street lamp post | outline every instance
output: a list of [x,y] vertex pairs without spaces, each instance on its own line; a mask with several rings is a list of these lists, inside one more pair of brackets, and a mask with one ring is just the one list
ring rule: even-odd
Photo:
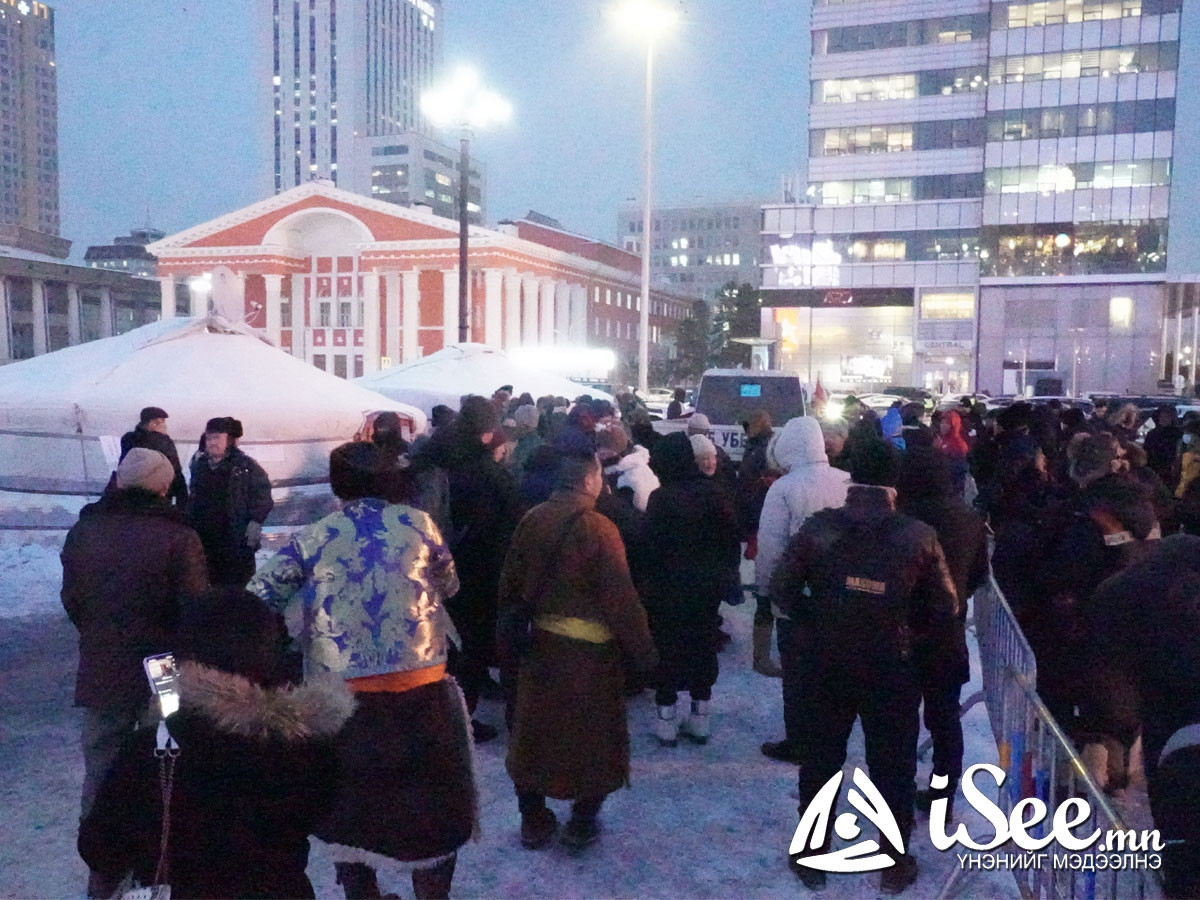
[[678,11],[657,0],[623,0],[614,9],[614,15],[621,27],[630,34],[646,41],[645,134],[644,157],[643,212],[639,337],[638,389],[643,396],[648,392],[650,287],[650,259],[652,232],[653,136],[653,63],[655,44],[678,23]]
[[421,98],[421,110],[437,128],[458,128],[460,133],[459,187],[458,196],[459,239],[458,304],[459,310],[458,337],[460,343],[468,342],[470,335],[470,308],[468,193],[469,181],[470,140],[475,132],[507,121],[511,114],[511,107],[503,98],[482,86],[476,72],[461,66],[444,85],[426,92]]

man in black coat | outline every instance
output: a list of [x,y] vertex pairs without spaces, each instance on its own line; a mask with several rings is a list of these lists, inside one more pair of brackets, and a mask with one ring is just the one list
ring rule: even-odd
[[969,680],[969,659],[965,636],[967,601],[986,579],[989,570],[987,530],[982,518],[969,507],[955,490],[953,474],[944,455],[930,448],[909,449],[901,463],[897,503],[897,509],[935,528],[960,605],[953,627],[946,631],[947,643],[918,642],[916,656],[920,676],[925,723],[933,742],[933,774],[947,777],[945,788],[917,791],[917,807],[928,813],[933,800],[947,798],[951,809],[962,771],[964,742],[959,710],[961,686]]
[[[1038,668],[1038,691],[1048,708],[1068,733],[1075,733],[1079,724],[1074,714],[1089,673],[1086,662],[1088,647],[1080,616],[1101,582],[1136,562],[1150,550],[1160,533],[1150,490],[1124,471],[1113,471],[1118,466],[1116,441],[1109,435],[1088,435],[1074,439],[1068,451],[1071,479],[1078,490],[1059,524],[1051,525],[1039,546],[1044,558],[1056,561],[1039,569],[1028,600],[1016,612],[1036,657]],[[1136,736],[1136,726],[1116,736],[1129,748]]]
[[81,813],[86,815],[107,772],[126,737],[145,713],[150,694],[142,667],[143,657],[172,650],[174,628],[180,605],[208,588],[204,557],[199,538],[165,499],[173,478],[173,469],[166,457],[152,449],[132,448],[117,468],[115,487],[98,502],[85,506],[66,538],[61,556],[63,571],[61,598],[66,613],[79,632],[79,662],[74,703],[85,710],[81,739],[84,761]]
[[[822,510],[809,518],[792,539],[771,581],[770,596],[808,634],[814,672],[807,704],[812,726],[799,774],[800,811],[802,818],[820,790],[845,764],[846,745],[856,718],[861,717],[870,777],[892,813],[901,838],[898,848],[881,830],[879,844],[896,862],[881,874],[881,891],[899,894],[917,878],[917,863],[906,851],[913,826],[920,684],[916,653],[923,641],[935,645],[946,641],[959,613],[956,591],[934,528],[896,511],[894,503],[898,461],[890,446],[878,440],[861,443],[853,456],[852,482],[844,508]],[[807,852],[792,857],[791,865],[806,886],[817,890],[825,884],[825,872],[802,865]],[[817,845],[805,848],[812,853],[826,853],[831,833],[827,826]]]
[[[510,472],[493,459],[490,443],[501,422],[494,406],[483,397],[471,396],[464,399],[458,418],[439,435],[429,449],[432,463],[444,469],[448,475],[451,528],[447,540],[455,560],[461,590],[445,604],[461,640],[462,647],[451,655],[450,666],[462,689],[470,712],[474,713],[481,695],[486,691],[494,696],[499,692],[488,671],[494,663],[494,641],[500,573],[521,512],[516,483]],[[486,723],[472,722],[477,742],[495,738],[496,730]]]
[[243,432],[241,422],[231,417],[209,419],[205,431],[204,450],[195,457],[191,466],[191,497],[188,519],[201,537],[209,570],[209,580],[215,585],[244,587],[255,572],[255,553],[261,544],[261,529],[274,505],[269,477],[258,463],[238,448],[237,443]]
[[1156,543],[1142,560],[1103,582],[1080,611],[1090,652],[1081,711],[1099,723],[1128,721],[1131,712],[1141,727],[1144,763],[1154,823],[1169,846],[1163,851],[1164,896],[1193,898],[1200,895],[1200,596],[1200,536],[1174,535]]
[[1149,468],[1154,471],[1165,484],[1174,489],[1175,483],[1174,466],[1183,434],[1183,429],[1177,424],[1177,409],[1171,405],[1164,405],[1157,408],[1154,415],[1155,427],[1146,435],[1143,446],[1147,455]]
[[165,410],[157,407],[145,407],[140,413],[138,425],[131,431],[124,434],[120,442],[122,460],[133,447],[140,447],[160,452],[171,462],[175,475],[168,492],[168,499],[181,509],[185,508],[188,500],[188,490],[175,444],[168,434],[166,421],[168,416]]

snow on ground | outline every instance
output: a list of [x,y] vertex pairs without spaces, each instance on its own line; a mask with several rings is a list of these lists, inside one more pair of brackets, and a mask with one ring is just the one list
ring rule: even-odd
[[[654,706],[648,693],[629,703],[633,758],[631,788],[610,796],[601,815],[605,832],[600,842],[577,859],[555,846],[536,852],[523,851],[518,841],[519,815],[504,765],[505,737],[478,748],[482,838],[461,851],[453,895],[462,898],[697,898],[807,896],[786,865],[786,852],[797,822],[795,768],[761,757],[759,743],[782,736],[780,684],[751,672],[749,646],[753,605],[725,609],[726,628],[734,634],[734,643],[721,657],[721,675],[715,690],[713,739],[708,746],[658,747],[650,732]],[[57,539],[28,533],[0,541],[0,567],[7,589],[0,604],[5,636],[0,641],[0,796],[0,897],[82,897],[86,872],[74,849],[81,762],[78,746],[79,716],[70,706],[75,668],[75,634],[58,605]],[[937,852],[930,846],[927,820],[919,815],[911,847],[921,864],[921,879],[903,896],[922,899],[935,897],[958,867],[954,854]],[[965,719],[967,763],[997,760],[984,709],[980,704]],[[955,896],[975,898],[1015,897],[1014,881],[1006,873],[976,873]],[[830,877],[827,898],[876,898],[878,874]],[[340,897],[328,859],[314,852],[309,870],[319,897]],[[856,727],[849,749],[846,772],[863,763],[862,735]],[[966,809],[961,817],[978,839],[990,833],[979,816]],[[500,726],[503,712],[498,704],[484,702],[479,717]],[[964,689],[964,698],[979,688],[978,658],[974,658],[972,683]],[[383,885],[410,898],[410,883]],[[918,781],[927,782],[928,759],[920,764]],[[13,586],[24,595],[19,605],[12,602]],[[554,804],[565,819],[565,805]]]
[[59,596],[62,572],[59,556],[65,532],[13,531],[0,529],[0,619],[30,616],[63,614]]

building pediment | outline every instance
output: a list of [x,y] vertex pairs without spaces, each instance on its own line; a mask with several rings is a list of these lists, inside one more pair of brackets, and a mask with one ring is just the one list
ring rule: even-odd
[[173,251],[219,248],[271,247],[300,249],[312,241],[330,241],[336,244],[421,241],[457,238],[457,223],[428,213],[362,197],[336,188],[327,182],[311,182],[150,244],[147,250],[159,257],[171,256]]

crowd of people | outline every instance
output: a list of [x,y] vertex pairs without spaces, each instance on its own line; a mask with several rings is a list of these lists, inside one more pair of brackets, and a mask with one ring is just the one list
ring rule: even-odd
[[[852,724],[861,718],[871,778],[895,815],[903,841],[880,889],[899,894],[917,879],[916,861],[905,852],[917,811],[954,798],[964,764],[959,694],[968,677],[966,602],[989,574],[988,525],[995,534],[994,571],[1038,654],[1038,690],[1076,741],[1109,749],[1110,785],[1119,786],[1139,732],[1162,817],[1196,828],[1156,786],[1194,771],[1200,740],[1180,740],[1178,730],[1200,720],[1198,630],[1167,623],[1195,619],[1200,537],[1159,535],[1200,527],[1200,422],[1177,423],[1165,407],[1142,447],[1127,409],[1087,419],[1076,410],[1019,403],[996,413],[969,402],[928,418],[921,404],[898,405],[881,417],[852,400],[838,419],[799,417],[776,426],[762,410],[748,417],[740,467],[712,442],[709,420],[695,413],[661,435],[631,394],[609,401],[518,396],[508,388],[433,410],[430,431],[409,444],[394,413],[381,413],[330,457],[330,485],[342,508],[295,533],[256,570],[255,554],[272,501],[264,470],[237,447],[243,426],[231,417],[210,420],[186,484],[160,408],[144,409],[104,497],[84,510],[63,547],[63,603],[81,635],[76,701],[83,709],[85,774],[78,850],[90,868],[89,896],[110,897],[131,874],[142,885],[169,879],[175,896],[313,896],[305,872],[310,837],[327,845],[347,898],[380,896],[378,875],[410,872],[416,897],[449,896],[459,848],[477,831],[478,801],[471,747],[508,732],[507,760],[524,847],[535,851],[556,838],[577,854],[598,839],[604,798],[629,783],[628,699],[652,691],[654,736],[662,748],[721,739],[711,710],[725,644],[721,608],[754,593],[753,669],[781,682],[783,738],[763,743],[764,755],[798,767],[801,813],[844,762]],[[155,776],[155,727],[142,658],[172,651],[181,663],[181,709],[167,720],[179,748],[168,797]],[[916,790],[917,741],[921,708],[934,745],[932,786]],[[803,863],[819,846],[789,860],[803,884],[819,890],[826,875]],[[1146,610],[1147,581],[1170,599]],[[754,561],[755,586],[742,585],[742,559]],[[563,827],[547,800],[571,802]]]

